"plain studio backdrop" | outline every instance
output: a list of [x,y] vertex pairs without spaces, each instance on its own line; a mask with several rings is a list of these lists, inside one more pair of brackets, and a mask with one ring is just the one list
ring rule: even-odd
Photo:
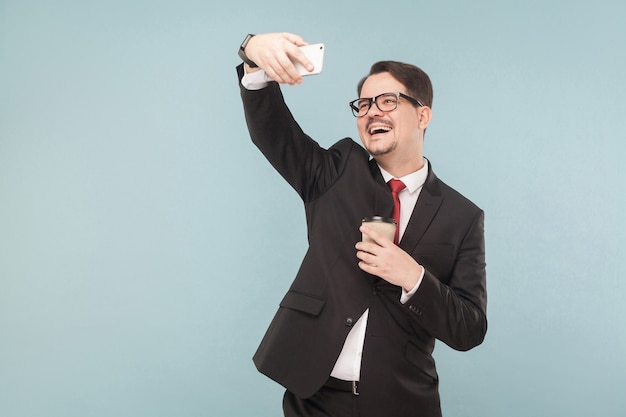
[[626,325],[625,320],[626,154],[625,3],[621,1],[325,1],[303,2],[270,1],[131,0],[0,0],[0,415],[4,417],[122,417],[279,416],[282,388],[256,372],[251,358],[307,248],[302,202],[251,144],[244,121],[236,76],[237,49],[246,34],[286,30],[327,45],[324,70],[300,86],[282,88],[302,128],[325,147],[348,135],[359,140],[347,103],[356,97],[356,83],[376,60],[391,59],[414,63],[429,73],[434,85],[434,116],[426,136],[425,152],[438,175],[485,210],[490,327],[484,345],[462,354],[438,342],[435,352],[441,379],[442,408],[446,417],[626,416]]

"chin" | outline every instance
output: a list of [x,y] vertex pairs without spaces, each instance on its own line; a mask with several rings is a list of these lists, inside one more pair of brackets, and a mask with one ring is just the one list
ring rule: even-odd
[[387,146],[369,146],[367,149],[371,156],[380,156],[388,154],[392,152],[396,149],[396,145],[395,143]]

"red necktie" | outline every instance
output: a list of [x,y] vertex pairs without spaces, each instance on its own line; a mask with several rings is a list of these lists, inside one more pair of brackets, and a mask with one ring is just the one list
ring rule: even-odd
[[395,179],[391,179],[388,183],[388,185],[391,190],[394,201],[394,205],[392,217],[396,220],[397,225],[396,230],[394,241],[395,244],[398,244],[399,240],[400,218],[400,205],[399,194],[406,186],[402,181]]

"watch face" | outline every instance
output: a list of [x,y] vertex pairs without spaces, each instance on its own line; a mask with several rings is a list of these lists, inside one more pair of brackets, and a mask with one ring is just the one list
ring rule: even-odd
[[249,59],[245,53],[244,49],[251,38],[256,35],[250,34],[248,34],[241,45],[239,50],[238,53],[239,57],[247,64],[251,67],[254,68],[259,67],[253,61]]
[[248,34],[242,43],[240,47],[242,50],[245,49],[246,46],[249,41],[254,35],[252,34]]

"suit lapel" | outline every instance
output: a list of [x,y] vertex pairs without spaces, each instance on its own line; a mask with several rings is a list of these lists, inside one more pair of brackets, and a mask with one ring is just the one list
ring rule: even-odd
[[374,195],[374,210],[373,215],[385,217],[391,217],[393,210],[393,200],[389,188],[385,182],[378,166],[374,159],[370,159],[369,162],[370,169],[372,176],[376,183]]
[[438,180],[429,163],[429,170],[427,178],[414,209],[404,234],[398,245],[408,253],[412,253],[433,220],[443,200]]
[[[433,220],[443,200],[438,179],[432,170],[432,166],[429,162],[429,172],[404,234],[398,245],[408,253],[412,253]],[[393,199],[390,191],[382,176],[379,168],[374,159],[370,159],[369,163],[372,176],[376,183],[374,199],[374,215],[378,215],[386,217],[390,217],[393,210]]]

